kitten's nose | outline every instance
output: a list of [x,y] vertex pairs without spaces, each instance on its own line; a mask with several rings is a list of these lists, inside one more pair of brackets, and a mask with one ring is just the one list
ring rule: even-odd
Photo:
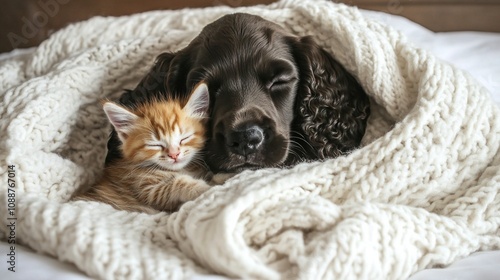
[[180,154],[180,149],[178,148],[170,147],[167,152],[168,157],[173,158],[171,159],[177,160],[177,159]]
[[178,157],[180,153],[181,152],[175,151],[177,152],[168,152],[168,156],[173,159],[176,160]]

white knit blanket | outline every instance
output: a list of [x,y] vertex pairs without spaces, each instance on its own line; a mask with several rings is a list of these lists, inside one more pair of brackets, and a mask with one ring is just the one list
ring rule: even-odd
[[[17,241],[38,251],[72,263],[91,276],[104,279],[182,279],[197,274],[213,274],[256,279],[403,279],[424,268],[449,264],[478,250],[500,248],[500,109],[490,100],[488,92],[467,74],[414,47],[399,33],[379,23],[366,19],[354,8],[328,1],[281,1],[269,6],[232,9],[227,7],[152,12],[119,18],[96,18],[69,26],[53,35],[27,57],[10,60],[0,66],[1,118],[1,195],[0,214],[3,222],[7,221],[7,165],[15,165],[16,195],[15,209]],[[243,173],[221,186],[215,187],[196,200],[185,204],[178,213],[150,215],[117,211],[108,205],[92,202],[66,202],[79,186],[95,183],[102,170],[109,127],[98,101],[105,97],[116,98],[127,88],[135,86],[160,52],[181,49],[207,24],[221,16],[236,11],[250,12],[277,22],[299,36],[310,35],[356,76],[371,97],[373,108],[363,147],[346,156],[322,162],[301,164],[289,170],[263,170]],[[0,236],[4,240],[11,233],[2,225]]]

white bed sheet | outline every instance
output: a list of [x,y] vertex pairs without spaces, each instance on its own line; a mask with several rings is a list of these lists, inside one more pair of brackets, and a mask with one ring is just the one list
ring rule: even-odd
[[[458,67],[467,71],[488,89],[496,103],[500,105],[500,33],[462,32],[434,33],[411,21],[401,17],[378,12],[362,11],[365,15],[385,23],[401,31],[412,41],[417,45],[432,52],[438,57]],[[5,260],[10,245],[5,242],[0,242],[0,254],[3,258],[1,268],[6,270],[1,272],[2,279],[15,280],[36,279],[67,280],[76,280],[91,279],[72,264],[61,262],[49,256],[37,254],[30,249],[16,244],[16,273],[8,272]],[[500,279],[500,250],[496,251],[478,252],[443,269],[428,269],[417,273],[409,279],[413,280],[439,280],[446,279],[469,280],[477,279],[490,280]],[[9,57],[22,55],[31,51],[31,49],[25,50],[16,50],[10,53],[0,54],[0,63]],[[214,280],[227,278],[215,276],[200,275],[193,277],[193,280]]]

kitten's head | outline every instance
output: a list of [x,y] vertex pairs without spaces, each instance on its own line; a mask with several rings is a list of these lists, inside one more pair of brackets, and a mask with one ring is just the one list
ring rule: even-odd
[[103,108],[109,120],[115,129],[122,143],[121,148],[124,158],[135,163],[143,163],[147,165],[157,165],[170,170],[178,170],[184,168],[203,147],[205,142],[205,123],[208,116],[209,95],[207,85],[202,83],[195,87],[184,107],[179,100],[157,101],[142,105],[134,110],[128,109],[112,102],[105,102]]

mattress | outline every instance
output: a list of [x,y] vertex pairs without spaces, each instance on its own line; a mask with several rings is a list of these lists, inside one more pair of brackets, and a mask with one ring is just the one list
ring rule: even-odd
[[[365,15],[394,27],[406,35],[414,44],[430,51],[439,58],[467,71],[488,89],[496,103],[500,104],[500,48],[500,34],[475,32],[459,32],[437,33],[432,32],[415,23],[404,18],[379,12],[363,11]],[[25,247],[16,245],[16,250],[18,265],[15,273],[3,272],[6,277],[1,279],[67,279],[72,280],[89,278],[72,264],[61,262],[49,256],[41,255]],[[428,269],[416,273],[409,279],[500,279],[500,251],[476,252],[468,257],[456,262],[449,267]],[[0,64],[4,59],[14,56],[20,56],[33,50],[25,49],[23,50],[15,50],[9,53],[0,54]],[[9,251],[9,243],[0,242],[0,251],[2,256],[6,256]],[[200,275],[192,279],[226,279],[224,277]],[[2,261],[4,269],[7,269],[4,261]]]

